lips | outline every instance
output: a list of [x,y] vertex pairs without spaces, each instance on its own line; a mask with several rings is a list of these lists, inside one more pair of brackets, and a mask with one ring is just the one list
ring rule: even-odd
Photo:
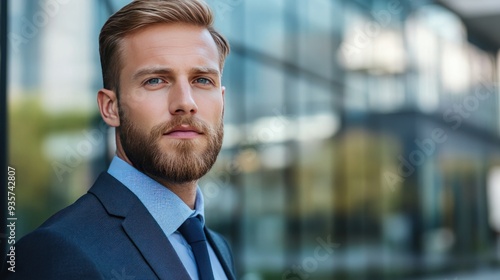
[[203,133],[197,129],[191,126],[183,125],[175,127],[171,129],[166,133],[164,135],[172,138],[185,139],[189,139],[202,135]]

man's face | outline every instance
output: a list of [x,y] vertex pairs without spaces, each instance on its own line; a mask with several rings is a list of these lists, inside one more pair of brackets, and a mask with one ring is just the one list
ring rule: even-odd
[[194,181],[206,174],[215,161],[220,150],[223,136],[223,103],[224,89],[221,85],[221,72],[217,47],[208,30],[197,26],[181,24],[159,24],[139,30],[123,39],[121,58],[123,67],[120,76],[119,110],[120,114],[119,139],[118,148],[122,147],[127,158],[137,169],[160,181],[179,184]]

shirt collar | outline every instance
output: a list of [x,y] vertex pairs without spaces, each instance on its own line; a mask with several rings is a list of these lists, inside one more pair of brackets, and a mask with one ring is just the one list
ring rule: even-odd
[[135,194],[144,205],[162,229],[166,236],[169,236],[176,231],[187,218],[199,215],[204,226],[204,205],[203,196],[199,187],[197,187],[195,203],[195,210],[191,209],[174,193],[169,189],[138,170],[115,155],[108,169],[108,173],[114,177]]

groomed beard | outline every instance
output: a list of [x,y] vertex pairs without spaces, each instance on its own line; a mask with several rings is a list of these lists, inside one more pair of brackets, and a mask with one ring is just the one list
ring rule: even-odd
[[[157,125],[152,128],[149,134],[143,133],[120,109],[120,116],[121,124],[119,130],[119,135],[124,152],[135,168],[145,174],[162,183],[173,184],[182,184],[198,180],[208,172],[215,162],[222,146],[223,132],[223,125],[222,116],[217,124],[212,127],[195,117],[189,116],[176,116],[170,121],[166,123]],[[188,125],[203,133],[203,135],[194,139],[168,139],[170,150],[165,150],[165,145],[159,145],[164,133],[179,125]],[[198,147],[202,145],[206,145],[203,150]]]

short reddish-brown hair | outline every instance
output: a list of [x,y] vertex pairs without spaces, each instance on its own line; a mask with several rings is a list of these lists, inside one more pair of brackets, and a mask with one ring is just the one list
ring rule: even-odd
[[219,33],[213,27],[214,16],[209,6],[202,0],[135,0],[130,3],[111,16],[102,27],[99,38],[99,48],[104,88],[118,92],[119,90],[119,77],[122,66],[122,60],[120,54],[120,43],[127,35],[137,30],[154,24],[165,23],[184,23],[204,27],[209,31],[217,46],[219,54],[219,64],[222,71],[225,59],[229,53],[230,48],[226,39]]

